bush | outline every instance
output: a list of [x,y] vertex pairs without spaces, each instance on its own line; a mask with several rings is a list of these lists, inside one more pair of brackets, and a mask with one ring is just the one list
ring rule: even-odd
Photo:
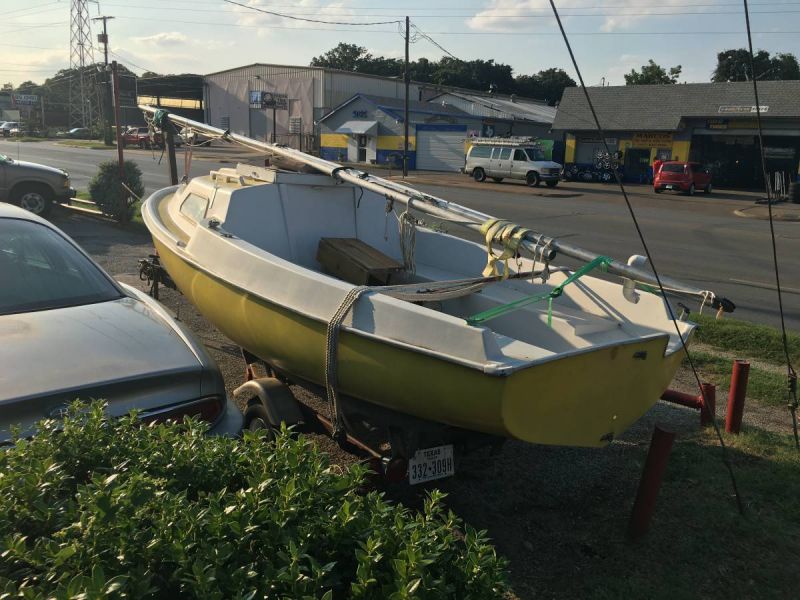
[[325,598],[500,598],[505,590],[505,567],[481,532],[464,527],[452,513],[442,510],[440,493],[432,492],[420,514],[388,503],[377,493],[359,494],[366,470],[360,465],[340,473],[313,444],[282,431],[269,446],[260,434],[246,431],[242,440],[205,436],[206,426],[192,419],[180,424],[144,426],[133,416],[111,421],[105,418],[102,404],[73,405],[63,422],[42,421],[33,440],[18,440],[0,456],[0,597],[49,598]]
[[[104,213],[123,223],[128,222],[133,214],[133,206],[137,199],[133,197],[121,184],[119,178],[118,164],[115,160],[100,163],[98,172],[89,183],[89,194],[92,199]],[[142,180],[142,172],[136,163],[131,161],[124,161],[125,184],[140,198],[144,195],[145,190]]]

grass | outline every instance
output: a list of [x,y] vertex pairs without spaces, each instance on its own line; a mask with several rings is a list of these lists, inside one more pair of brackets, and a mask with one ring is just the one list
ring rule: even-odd
[[[754,359],[760,359],[782,365],[785,361],[780,331],[775,328],[734,319],[724,319],[717,321],[714,317],[693,313],[690,319],[700,325],[695,338],[697,342],[715,347],[721,350],[732,352]],[[789,353],[793,363],[800,362],[800,334],[793,332],[788,332]]]
[[[127,223],[125,227],[131,229],[144,233],[148,233],[141,214],[141,201],[136,201],[133,208],[133,212],[131,220]],[[91,198],[88,192],[82,190],[77,192],[76,197],[71,199],[70,204],[84,208],[97,209],[96,205],[81,201],[91,201]]]
[[[756,400],[775,407],[785,406],[787,401],[787,383],[785,374],[781,373],[768,371],[751,364],[749,374],[747,393],[748,399]],[[699,351],[693,351],[692,356],[694,363],[704,380],[714,384],[719,387],[727,389],[730,382],[732,367],[732,361],[728,358],[717,356],[710,353]]]
[[0,138],[10,142],[21,142],[25,143],[30,142],[38,142],[47,141],[46,138],[42,138],[26,136],[21,137],[16,137]]
[[61,140],[57,142],[58,144],[70,147],[98,150],[114,149],[114,146],[107,146],[99,140],[88,140],[68,139],[66,140]]
[[[622,541],[619,520],[596,518],[600,514],[613,515],[620,512],[609,497],[590,509],[596,524],[587,534],[586,544],[593,550],[589,561],[579,555],[576,560],[581,576],[554,581],[554,590],[540,589],[541,597],[674,599],[679,598],[796,598],[796,572],[786,564],[800,553],[800,505],[796,502],[800,489],[800,453],[795,449],[791,437],[752,430],[725,438],[745,508],[744,517],[738,513],[729,477],[721,462],[718,446],[712,431],[706,429],[693,434],[679,436],[673,448],[649,534],[637,544]],[[644,457],[644,448],[639,454],[638,472]],[[625,485],[623,475],[616,485]],[[553,552],[565,552],[556,545]]]

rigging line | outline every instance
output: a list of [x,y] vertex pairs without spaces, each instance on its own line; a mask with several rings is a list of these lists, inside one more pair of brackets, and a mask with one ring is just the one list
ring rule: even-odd
[[748,5],[747,0],[743,0],[748,43],[749,57],[756,109],[756,117],[758,132],[760,156],[766,191],[773,261],[780,318],[783,348],[785,356],[787,369],[787,380],[790,397],[788,407],[791,414],[793,431],[796,447],[800,450],[800,437],[798,437],[797,411],[798,403],[796,386],[797,382],[797,375],[792,364],[788,346],[783,304],[773,216],[771,187],[769,183],[763,139],[763,134],[757,80],[755,76],[755,65]]
[[418,32],[421,36],[446,54],[452,58],[456,60],[462,60],[447,50],[434,40],[428,35],[421,30],[414,24],[412,24],[412,28]]
[[[666,297],[666,293],[650,251],[632,205],[618,171],[613,172],[645,253],[649,262],[673,324],[680,340],[682,348],[690,366],[703,400],[702,410],[710,412],[705,392],[684,338],[681,332],[671,304]],[[606,151],[611,154],[605,133],[592,102],[570,43],[562,23],[560,16],[553,0],[549,0],[550,4],[580,83],[596,125],[597,129]],[[714,414],[709,414],[710,419],[721,447],[722,460],[728,471],[735,496],[739,513],[744,515],[744,510],[735,475],[727,453],[727,447],[721,434],[720,429]]]
[[355,22],[331,21],[301,17],[264,9],[253,6],[249,6],[233,0],[224,0],[224,2],[254,11],[276,16],[281,18],[307,22],[334,25],[363,26],[393,24],[398,22],[398,20],[367,22]]

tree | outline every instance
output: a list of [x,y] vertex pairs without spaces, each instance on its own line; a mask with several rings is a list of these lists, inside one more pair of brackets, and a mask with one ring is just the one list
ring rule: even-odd
[[515,79],[515,84],[516,92],[524,96],[544,100],[552,106],[556,105],[560,100],[566,87],[573,87],[577,84],[565,71],[559,68],[552,68],[543,70],[534,75],[518,75]]
[[361,72],[363,68],[372,58],[366,48],[353,44],[340,42],[337,46],[320,56],[312,58],[310,65],[315,66],[348,71]]
[[626,85],[668,84],[676,84],[682,70],[681,64],[671,68],[667,71],[662,67],[650,59],[647,65],[642,65],[640,72],[632,69],[630,73],[624,75]]
[[[800,66],[795,56],[790,53],[778,53],[771,57],[769,51],[759,50],[753,56],[755,79],[760,80],[787,80],[800,79]],[[753,79],[753,69],[751,65],[749,52],[746,48],[723,50],[717,54],[717,65],[712,75],[712,81],[716,82],[739,81],[749,81]]]

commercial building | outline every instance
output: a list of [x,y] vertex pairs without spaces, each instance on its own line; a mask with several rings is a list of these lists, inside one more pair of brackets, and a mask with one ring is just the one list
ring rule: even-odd
[[[550,130],[556,109],[528,100],[524,101],[509,97],[485,96],[460,92],[444,92],[434,96],[427,102],[411,101],[409,107],[409,169],[455,171],[463,168],[470,139],[476,137],[494,137],[523,136],[536,137],[548,157],[564,152],[560,134],[552,137]],[[320,155],[333,160],[370,163],[398,163],[402,157],[404,128],[402,99],[373,96],[368,94],[356,94],[320,119]]]
[[[641,85],[588,88],[612,154],[616,154],[625,180],[643,181],[648,179],[650,168],[655,158],[699,161],[711,170],[716,186],[761,187],[763,183],[752,82],[663,85]],[[800,156],[800,81],[760,81],[758,85],[762,117],[764,147],[769,174],[782,173],[790,179],[797,178]],[[574,87],[565,90],[553,124],[554,131],[565,133],[565,165],[567,173],[586,179],[603,179],[611,158],[603,155],[605,151],[582,88]]]
[[[404,138],[404,100],[357,93],[320,119],[320,155],[328,160],[402,165]],[[409,169],[456,171],[464,166],[465,144],[468,137],[481,134],[482,118],[468,114],[454,106],[416,101],[409,102]]]
[[[205,75],[204,98],[205,116],[207,123],[244,135],[260,139],[274,139],[279,142],[311,149],[310,144],[318,144],[315,123],[334,108],[359,93],[399,99],[404,97],[404,85],[401,78],[390,78],[317,67],[292,66],[258,63]],[[410,98],[419,99],[420,87],[413,82],[410,87]],[[266,93],[277,99],[275,110],[263,102]]]

